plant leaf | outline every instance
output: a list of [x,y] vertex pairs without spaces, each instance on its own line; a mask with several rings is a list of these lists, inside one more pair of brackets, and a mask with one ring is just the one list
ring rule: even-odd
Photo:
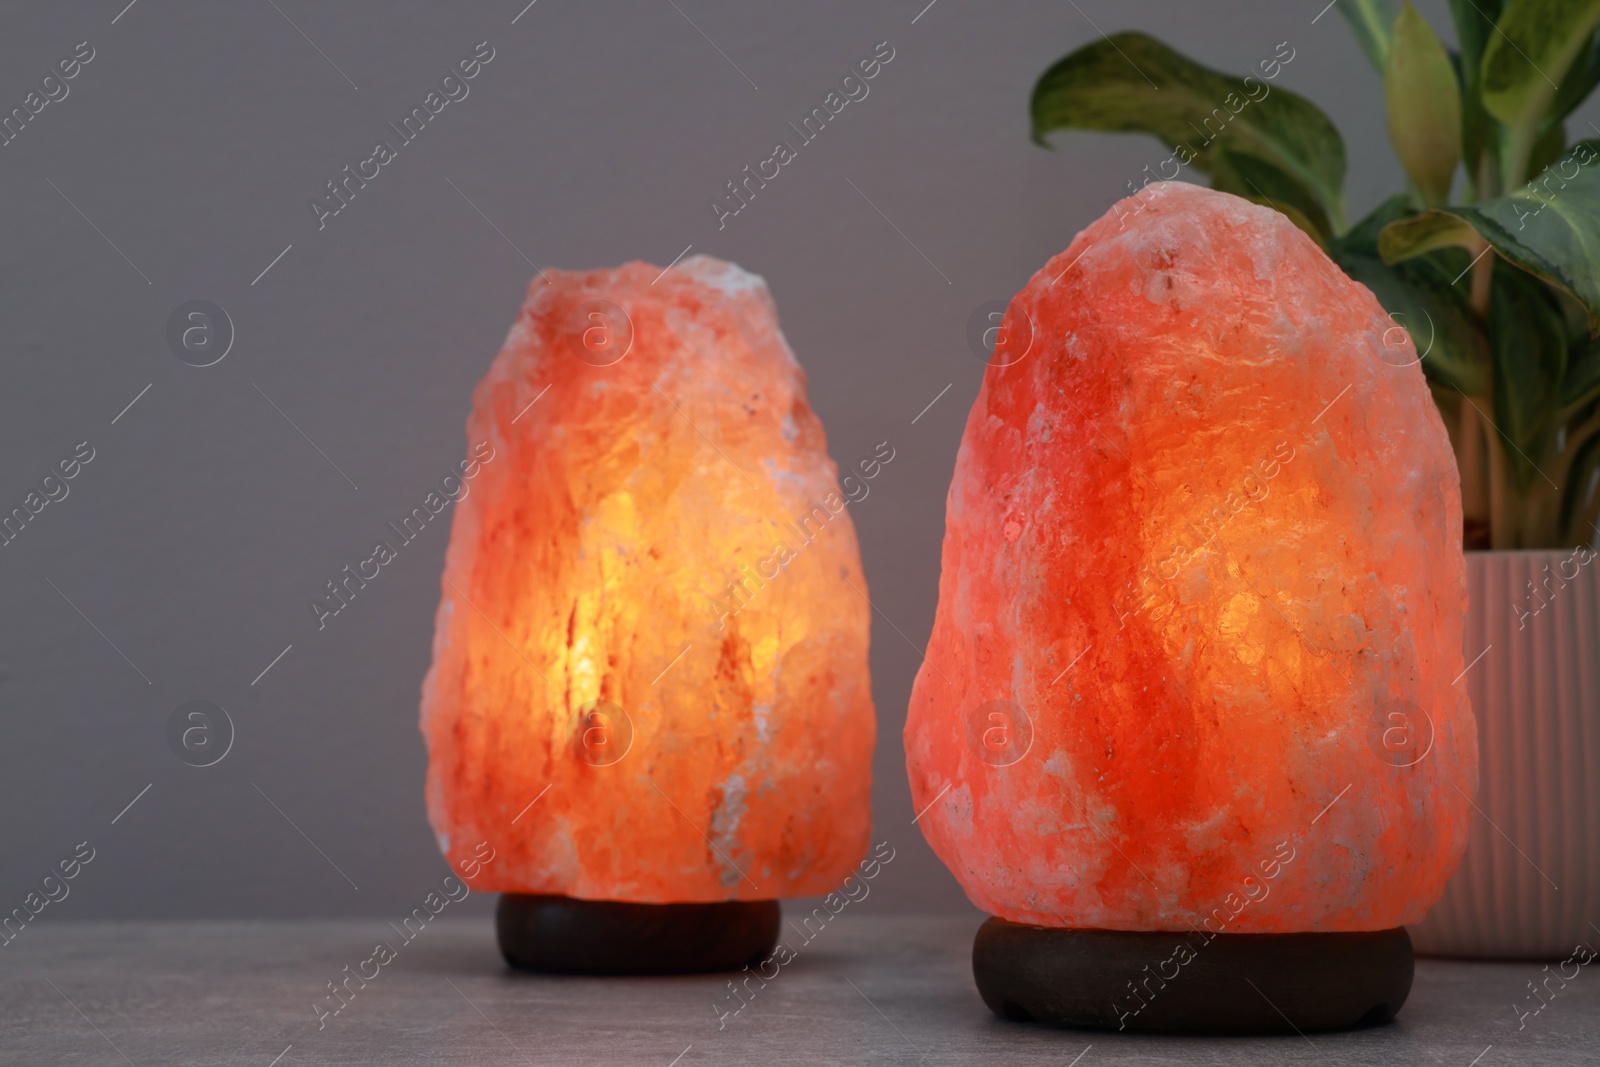
[[1483,55],[1503,9],[1503,0],[1449,0],[1464,71],[1476,74],[1481,64]]
[[1591,544],[1600,539],[1600,533],[1582,522],[1586,518],[1584,505],[1587,501],[1589,488],[1594,476],[1593,472],[1600,463],[1600,431],[1591,432],[1578,447],[1567,470],[1562,491],[1559,520],[1563,544]]
[[1390,140],[1403,167],[1428,205],[1447,202],[1454,173],[1461,156],[1461,94],[1448,53],[1428,23],[1407,0],[1396,20],[1384,70],[1384,82]]
[[1529,174],[1542,175],[1545,170],[1560,159],[1566,149],[1565,130],[1564,124],[1558,121],[1547,125],[1533,145],[1529,158]]
[[1474,249],[1476,236],[1486,240],[1502,258],[1570,294],[1586,308],[1591,334],[1600,333],[1600,140],[1579,141],[1565,156],[1534,181],[1508,195],[1473,204],[1434,209],[1407,220],[1392,222],[1381,234],[1378,247],[1384,260],[1392,263],[1450,246]]
[[1380,253],[1386,262],[1397,263],[1416,256],[1446,248],[1458,247],[1470,250],[1474,248],[1477,234],[1470,223],[1455,213],[1456,208],[1429,210],[1408,219],[1396,221],[1384,229],[1378,243]]
[[1531,133],[1546,115],[1562,81],[1577,55],[1588,48],[1596,25],[1600,20],[1600,0],[1510,0],[1497,22],[1497,32],[1486,43],[1481,66],[1483,102],[1489,112],[1508,126]]
[[1539,466],[1550,449],[1560,413],[1561,384],[1566,375],[1567,341],[1560,309],[1549,290],[1529,274],[1497,263],[1494,274],[1489,325],[1493,364],[1495,422],[1506,443],[1506,455],[1519,488],[1526,490],[1541,473]]
[[1485,148],[1493,153],[1496,142],[1495,121],[1483,107],[1480,85],[1482,56],[1502,9],[1502,0],[1449,0],[1460,51],[1459,56],[1462,91],[1462,134],[1464,163],[1476,186],[1479,175],[1479,162]]
[[1342,0],[1338,5],[1341,14],[1349,24],[1358,42],[1379,73],[1385,71],[1392,32],[1396,20],[1397,8],[1393,0]]
[[1361,254],[1378,255],[1378,237],[1389,224],[1414,216],[1415,210],[1406,194],[1394,194],[1381,203],[1366,216],[1352,225],[1346,233],[1337,240],[1336,244]]
[[1600,82],[1600,34],[1591,41],[1586,58],[1581,52],[1561,81],[1556,95],[1550,107],[1546,122],[1558,122],[1566,117],[1583,102]]
[[1214,188],[1265,204],[1281,211],[1301,226],[1297,215],[1312,227],[1307,232],[1322,245],[1334,232],[1325,208],[1304,186],[1279,169],[1252,156],[1232,154],[1219,147],[1214,154],[1211,176]]
[[1385,225],[1411,212],[1407,196],[1401,194],[1389,199],[1327,248],[1332,259],[1354,280],[1368,287],[1386,311],[1410,332],[1429,382],[1472,397],[1485,394],[1489,382],[1490,358],[1488,337],[1483,323],[1464,294],[1449,283],[1454,273],[1431,256],[1389,266],[1378,254],[1377,237]]
[[1313,203],[1336,225],[1342,224],[1342,186],[1346,165],[1343,141],[1327,116],[1303,97],[1267,84],[1294,55],[1261,61],[1260,73],[1237,79],[1201,66],[1146,35],[1129,31],[1086,45],[1055,63],[1037,80],[1030,100],[1033,138],[1043,145],[1047,134],[1062,129],[1147,132],[1163,140],[1180,163],[1191,163],[1206,174],[1216,174],[1218,151],[1271,166],[1300,188],[1299,200]]
[[1561,391],[1560,406],[1565,412],[1572,412],[1600,396],[1600,341],[1582,337],[1569,351],[1566,371]]

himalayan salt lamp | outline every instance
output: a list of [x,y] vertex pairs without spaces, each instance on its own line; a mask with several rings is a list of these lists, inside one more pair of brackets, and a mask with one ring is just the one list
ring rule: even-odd
[[666,271],[640,263],[595,272],[546,272],[531,283],[520,316],[475,394],[467,438],[493,446],[456,507],[437,614],[433,665],[423,685],[421,724],[429,752],[427,807],[442,852],[476,889],[502,892],[497,921],[502,951],[512,965],[551,971],[638,973],[724,969],[765,957],[778,937],[778,897],[828,893],[866,850],[874,724],[868,672],[869,606],[854,532],[801,371],[780,330],[765,282],[731,264],[698,255]]
[[1024,359],[993,358],[966,426],[949,495],[937,616],[904,731],[917,824],[975,904],[992,915],[975,942],[974,969],[985,1002],[1001,1015],[1091,1027],[1236,1031],[1312,1030],[1383,1021],[1397,1012],[1411,985],[1411,949],[1406,931],[1438,899],[1465,846],[1477,761],[1475,725],[1460,677],[1465,594],[1458,478],[1452,451],[1405,332],[1283,215],[1227,194],[1166,182],[1116,206],[1034,276],[1009,307],[1032,346]]

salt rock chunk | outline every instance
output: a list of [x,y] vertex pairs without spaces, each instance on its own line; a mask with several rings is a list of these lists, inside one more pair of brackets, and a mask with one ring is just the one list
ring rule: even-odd
[[645,264],[537,277],[502,350],[474,394],[468,443],[488,442],[494,457],[478,466],[454,517],[420,718],[429,753],[427,804],[442,852],[479,889],[643,902],[765,899],[827,893],[849,873],[867,846],[874,719],[868,672],[869,605],[854,532],[801,370],[781,333],[765,282],[729,263],[697,255],[666,272]]
[[1011,303],[1005,330],[967,423],[949,496],[938,609],[925,661],[913,688],[904,740],[918,826],[978,907],[1006,919],[1048,927],[1245,932],[1378,930],[1418,921],[1437,898],[1465,848],[1477,771],[1477,735],[1461,674],[1465,595],[1459,474],[1408,335],[1283,215],[1232,196],[1180,183],[1160,183],[1117,205],[1035,275]]

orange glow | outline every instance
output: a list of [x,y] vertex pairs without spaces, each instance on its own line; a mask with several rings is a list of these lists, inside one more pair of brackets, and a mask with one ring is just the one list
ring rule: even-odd
[[[429,749],[428,808],[442,850],[453,864],[481,840],[496,847],[497,859],[472,880],[473,888],[643,902],[765,899],[826,893],[852,870],[867,846],[874,723],[867,660],[870,614],[855,536],[818,420],[805,399],[805,378],[783,338],[764,282],[732,265],[697,255],[664,273],[645,264],[536,278],[506,344],[476,392],[467,434],[491,442],[499,456],[479,473],[454,519],[421,718]],[[795,525],[816,507],[825,519]]]
[[[938,614],[913,692],[905,735],[917,823],[979,908],[1019,923],[1108,929],[1258,932],[1385,929],[1421,920],[1464,850],[1477,769],[1476,729],[1460,674],[1465,600],[1461,504],[1453,454],[1411,345],[1370,295],[1280,214],[1219,192],[1163,182],[1096,222],[1029,282],[1007,313],[1031,321],[1031,350],[1013,359],[997,350],[967,424],[949,499]],[[1027,754],[991,751],[976,742],[999,706],[1028,721]]]

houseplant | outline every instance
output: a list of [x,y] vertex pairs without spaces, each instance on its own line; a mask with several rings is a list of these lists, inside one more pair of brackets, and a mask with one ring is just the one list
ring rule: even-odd
[[1481,727],[1482,779],[1472,843],[1441,904],[1414,933],[1424,952],[1535,957],[1566,953],[1600,899],[1600,789],[1585,780],[1600,757],[1600,678],[1593,661],[1600,634],[1600,583],[1590,562],[1600,516],[1600,195],[1600,134],[1568,144],[1567,119],[1600,82],[1600,0],[1449,0],[1459,48],[1449,50],[1410,2],[1343,0],[1337,5],[1384,82],[1389,137],[1409,185],[1352,225],[1344,221],[1344,144],[1332,122],[1311,102],[1271,83],[1295,57],[1287,42],[1243,79],[1207,69],[1143,33],[1120,33],[1078,49],[1043,72],[1031,96],[1032,132],[1037,141],[1058,130],[1140,131],[1158,136],[1173,154],[1128,184],[1136,195],[1150,181],[1200,171],[1217,188],[1276,208],[1309,234],[1348,275],[1367,286],[1411,339],[1457,455],[1461,477],[1470,600],[1465,675]]

